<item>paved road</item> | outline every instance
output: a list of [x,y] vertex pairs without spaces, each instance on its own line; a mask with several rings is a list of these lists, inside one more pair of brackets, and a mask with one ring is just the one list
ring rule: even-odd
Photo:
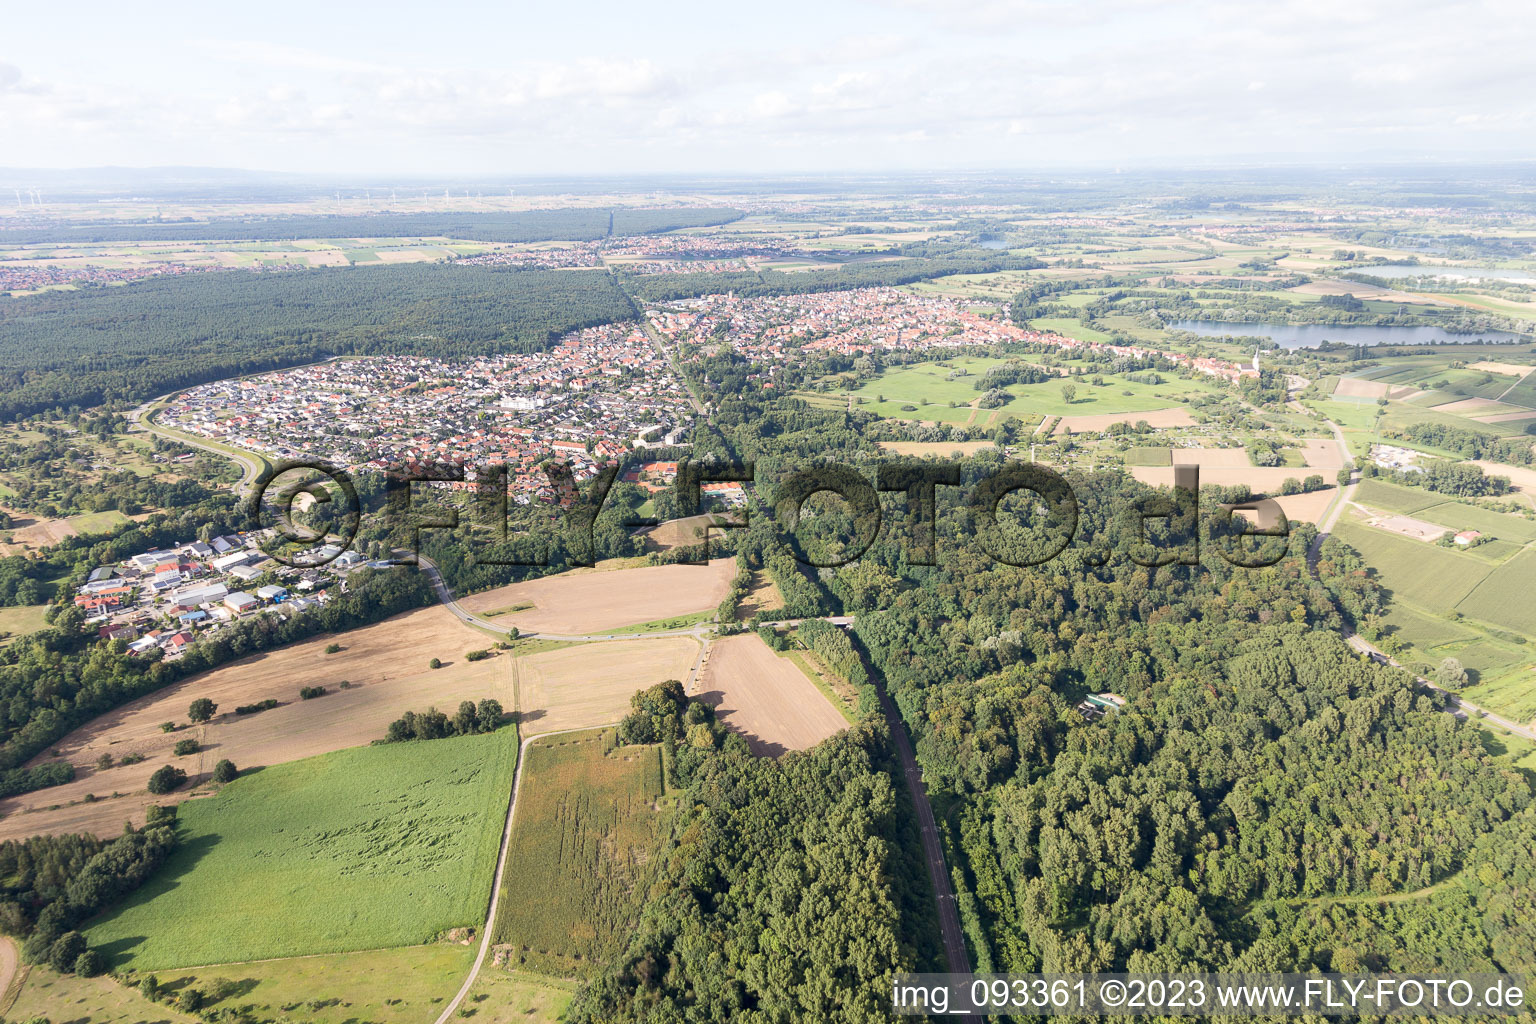
[[150,400],[133,409],[128,416],[130,424],[173,443],[195,448],[232,460],[242,468],[242,477],[235,488],[242,502],[247,499],[256,480],[262,472],[262,463],[254,456],[243,454],[230,449],[218,448],[196,441],[181,433],[173,433],[157,426],[148,415],[150,408],[156,403],[166,400],[176,393],[171,393]]
[[[1469,719],[1469,713],[1524,738],[1536,741],[1536,728],[1519,724],[1492,713],[1462,698],[1454,692],[1444,690],[1420,675],[1415,677],[1419,684],[1433,691],[1444,694],[1448,699],[1447,711],[1463,720]],[[1346,633],[1345,638],[1352,648],[1398,668],[1403,667],[1391,657],[1356,634]]]
[[643,328],[658,353],[667,359],[673,370],[684,383],[691,403],[696,413],[702,416],[706,411],[705,404],[695,391],[693,384],[672,352],[666,345],[660,334],[650,322],[648,317],[642,317],[641,322]]

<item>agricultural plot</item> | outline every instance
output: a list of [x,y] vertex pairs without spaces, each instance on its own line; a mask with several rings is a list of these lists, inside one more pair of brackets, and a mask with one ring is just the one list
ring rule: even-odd
[[514,625],[524,632],[585,635],[659,619],[682,616],[716,607],[725,596],[735,572],[734,559],[716,558],[706,566],[680,564],[608,570],[578,570],[512,584],[463,599],[460,603],[468,611],[494,618],[499,625]]
[[1405,487],[1374,478],[1368,478],[1360,481],[1355,492],[1355,500],[1363,506],[1406,514],[1412,514],[1445,502],[1445,496],[1418,488]]
[[698,641],[686,635],[610,643],[583,644],[518,658],[516,665],[519,720],[524,735],[615,724],[628,712],[631,695],[670,678],[687,683],[701,647]]
[[1164,447],[1137,447],[1127,450],[1124,454],[1123,459],[1125,466],[1166,467],[1172,465],[1171,451]]
[[1457,610],[1470,617],[1493,624],[1529,637],[1536,637],[1536,601],[1532,601],[1532,581],[1536,568],[1536,549],[1526,549],[1496,568],[1456,605]]
[[378,1024],[411,1024],[434,1019],[462,983],[475,958],[475,946],[455,943],[436,943],[409,947],[172,971],[156,976],[162,984],[179,992],[183,987],[195,987],[210,997],[226,990],[230,994],[210,1004],[212,1010],[251,1006],[259,1017],[278,1019],[284,1017],[310,1024],[346,1024],[363,1020]]
[[1476,530],[1484,534],[1519,543],[1523,545],[1536,541],[1536,523],[1522,517],[1499,512],[1455,501],[1446,501],[1427,507],[1417,512],[1418,518],[1457,530]]
[[182,844],[160,871],[121,907],[94,922],[88,940],[119,964],[140,971],[421,944],[453,926],[478,925],[485,914],[516,763],[517,740],[513,729],[492,734],[358,748],[271,768],[228,784],[218,796],[185,804],[180,808]]
[[[340,635],[316,637],[282,649],[243,659],[138,699],[97,718],[69,734],[34,762],[50,760],[54,749],[77,767],[73,782],[0,801],[0,839],[47,832],[86,831],[108,836],[119,834],[126,819],[141,823],[147,805],[186,799],[220,760],[229,759],[242,768],[279,764],[368,743],[383,737],[388,724],[407,710],[423,710],[432,704],[450,711],[461,701],[494,698],[510,711],[515,703],[510,654],[468,663],[464,652],[487,646],[486,636],[464,625],[446,609],[435,605]],[[150,774],[169,762],[187,771],[192,783],[168,797],[153,798],[145,789]],[[188,705],[203,696],[218,704],[218,714],[205,725],[187,724]],[[182,739],[195,739],[201,748],[196,755],[175,757],[172,746]],[[235,708],[278,699],[279,707],[240,716]],[[328,692],[318,699],[300,700],[299,687],[312,685],[324,686]],[[167,720],[185,727],[167,735],[160,728]],[[114,762],[103,770],[96,763],[105,754]],[[341,652],[325,654],[330,643],[340,643]],[[434,656],[444,663],[439,670],[428,667]],[[143,757],[138,763],[121,764],[125,758]]]
[[1457,606],[1492,571],[1489,564],[1462,554],[1368,527],[1347,515],[1340,519],[1335,531],[1338,537],[1358,550],[1375,570],[1388,590],[1427,609],[1450,609]]
[[755,754],[775,756],[789,750],[806,749],[845,729],[849,723],[793,661],[779,657],[755,634],[744,634],[721,639],[711,647],[699,689],[699,697],[714,707],[721,723],[744,736]]
[[582,974],[621,949],[639,907],[631,897],[646,857],[659,838],[666,819],[656,806],[664,792],[660,747],[617,747],[611,730],[546,737],[528,745],[493,938],[497,964],[565,977]]

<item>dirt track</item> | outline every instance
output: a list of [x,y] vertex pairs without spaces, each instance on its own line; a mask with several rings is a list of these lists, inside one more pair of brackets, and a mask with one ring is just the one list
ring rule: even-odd
[[805,749],[847,728],[847,721],[790,659],[777,656],[756,634],[743,634],[723,639],[713,644],[700,687],[699,697],[714,706],[722,723],[745,736],[754,753],[776,756],[790,750]]

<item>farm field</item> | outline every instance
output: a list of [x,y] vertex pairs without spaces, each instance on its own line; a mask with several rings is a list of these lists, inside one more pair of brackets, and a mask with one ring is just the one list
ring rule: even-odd
[[755,633],[726,637],[712,645],[698,688],[698,697],[713,706],[721,723],[744,736],[755,754],[776,756],[789,750],[806,749],[847,728],[847,721],[791,659],[779,658]]
[[667,679],[686,681],[699,653],[699,642],[688,635],[608,643],[584,644],[521,657],[516,661],[519,723],[524,735],[614,724],[629,712],[631,695]]
[[1388,590],[1426,608],[1447,610],[1457,606],[1490,572],[1492,566],[1468,556],[1367,526],[1360,522],[1356,513],[1345,512],[1336,526],[1337,536],[1357,549],[1377,572]]
[[[336,636],[319,636],[279,650],[256,655],[188,679],[106,713],[64,737],[36,762],[48,761],[56,748],[77,768],[73,782],[0,801],[0,839],[46,832],[87,831],[116,836],[127,819],[141,824],[147,805],[186,799],[223,758],[243,768],[280,764],[381,739],[389,723],[408,710],[424,710],[431,704],[450,711],[462,700],[497,699],[510,711],[514,703],[510,654],[468,663],[463,653],[489,645],[486,636],[464,625],[446,609],[435,605]],[[150,774],[168,762],[187,770],[191,784],[166,797],[153,798],[145,789]],[[200,696],[215,700],[219,711],[209,723],[193,726],[186,721],[189,703]],[[100,770],[95,762],[105,753],[120,762],[125,755],[143,755],[143,762]],[[196,755],[175,758],[171,747],[187,737],[198,740],[203,749]],[[282,706],[255,714],[236,715],[237,706],[278,699]],[[330,692],[314,700],[299,700],[298,689],[308,685],[322,685]],[[184,727],[167,735],[160,728],[168,720]],[[329,656],[323,650],[333,641],[343,649]],[[445,664],[436,671],[428,667],[434,656]]]
[[[1422,509],[1416,513],[1417,517],[1458,531],[1471,529],[1523,545],[1536,540],[1536,522],[1514,515],[1507,514],[1455,501],[1445,501]],[[1485,546],[1473,549],[1474,553],[1484,552]]]
[[184,804],[180,809],[182,845],[146,885],[88,929],[88,940],[116,963],[139,971],[410,945],[425,942],[451,927],[481,924],[488,900],[517,757],[516,731],[506,728],[493,734],[357,748],[270,768],[228,784],[217,796]]
[[432,1020],[462,984],[475,958],[476,946],[453,943],[435,943],[399,948],[219,966],[157,974],[160,983],[177,988],[192,986],[211,996],[223,988],[232,988],[231,994],[211,1005],[214,1010],[250,1006],[263,1018],[284,1017],[298,1024],[342,1024],[364,1020],[377,1024],[412,1024]]
[[718,557],[705,566],[683,564],[607,570],[579,570],[517,583],[470,596],[459,602],[466,610],[496,619],[498,625],[514,625],[524,632],[587,634],[715,608],[725,596],[735,572],[735,560]]
[[1378,509],[1406,514],[1412,514],[1445,502],[1445,496],[1419,488],[1404,487],[1375,478],[1365,478],[1360,481],[1355,492],[1355,499],[1359,504]]
[[1465,598],[1456,605],[1457,610],[1466,615],[1527,636],[1536,636],[1536,602],[1532,601],[1532,574],[1536,569],[1536,549],[1528,549],[1521,552],[1493,571]]
[[74,975],[60,975],[44,965],[31,967],[12,1005],[6,1009],[6,1019],[18,1021],[47,1020],[64,1024],[201,1024],[200,1018],[150,1000],[107,976],[85,978]]
[[898,442],[880,442],[879,447],[884,451],[899,455],[918,457],[964,457],[997,447],[992,441],[938,442],[920,442],[900,441]]
[[636,908],[628,895],[666,820],[656,807],[664,792],[661,752],[658,746],[617,746],[612,729],[545,737],[528,744],[507,861],[517,869],[506,872],[492,939],[497,958],[516,970],[528,969],[565,977],[580,974],[622,948]]

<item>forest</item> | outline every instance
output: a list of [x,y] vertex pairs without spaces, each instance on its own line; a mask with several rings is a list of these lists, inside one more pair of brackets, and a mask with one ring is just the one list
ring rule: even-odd
[[538,350],[568,331],[636,316],[630,300],[604,271],[523,271],[455,265],[422,264],[391,267],[330,268],[294,273],[223,273],[148,279],[126,287],[47,293],[12,299],[0,306],[0,419],[12,419],[57,407],[131,404],[195,384],[343,355],[421,353],[445,356]]
[[587,208],[498,213],[386,213],[359,215],[289,216],[201,221],[183,220],[142,222],[60,223],[46,227],[0,229],[0,245],[202,241],[274,241],[335,238],[441,237],[502,243],[523,243],[549,241],[589,241],[612,235],[636,235],[729,223],[744,215],[739,209],[702,207],[657,209]]
[[847,263],[836,269],[822,269],[788,272],[765,270],[759,272],[660,274],[625,277],[625,285],[646,302],[662,302],[729,291],[746,298],[803,294],[856,288],[900,285],[957,274],[978,274],[1027,268],[1039,262],[1028,257],[988,256],[956,254],[932,259],[919,258],[884,261],[864,261]]

